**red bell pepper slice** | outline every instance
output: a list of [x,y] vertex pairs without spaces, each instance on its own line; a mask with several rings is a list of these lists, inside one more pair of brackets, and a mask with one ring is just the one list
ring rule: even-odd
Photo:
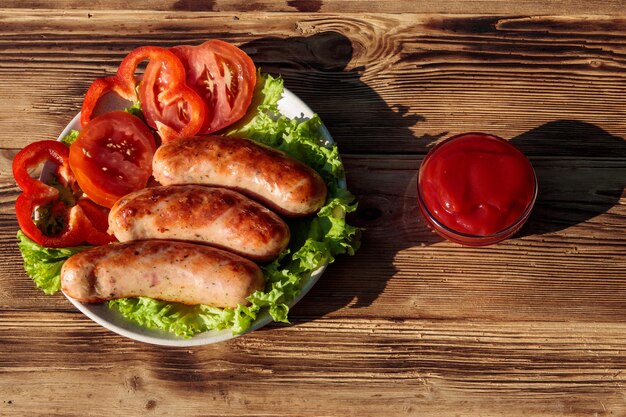
[[121,62],[116,75],[97,79],[90,87],[86,94],[81,111],[81,125],[85,126],[90,121],[97,103],[102,96],[108,92],[113,91],[126,100],[135,101],[139,99],[137,92],[137,81],[135,74],[138,65],[143,61],[160,62],[167,73],[167,79],[166,88],[158,94],[159,105],[163,107],[176,102],[184,102],[188,111],[186,115],[187,121],[182,128],[177,129],[172,126],[170,122],[152,112],[144,112],[147,123],[158,131],[163,141],[168,141],[178,137],[192,136],[198,133],[202,126],[206,117],[207,109],[205,102],[196,92],[185,83],[186,77],[184,66],[176,55],[167,49],[154,46],[143,46],[131,51]]
[[123,98],[127,100],[132,101],[136,99],[136,95],[134,93],[128,94],[128,92],[117,76],[106,76],[108,77],[99,78],[94,81],[89,88],[84,98],[81,111],[81,126],[86,126],[88,122],[92,119],[93,113],[98,102],[102,96],[111,91],[115,92]]
[[98,205],[91,200],[86,198],[84,199],[80,199],[75,207],[79,207],[84,215],[83,234],[83,239],[87,242],[94,245],[102,245],[110,243],[116,240],[114,236],[110,235],[106,232],[108,228],[108,215],[110,211],[108,208]]
[[27,170],[39,166],[45,162],[49,161],[55,163],[57,171],[62,166],[68,163],[69,153],[69,148],[61,142],[50,140],[45,140],[29,144],[15,156],[12,166],[14,178],[17,184],[22,191],[27,194],[54,197],[58,197],[58,191],[53,187],[47,185],[38,180],[31,177]]
[[[82,200],[70,208],[61,200],[58,189],[31,177],[28,170],[50,161],[56,165],[55,173],[64,186],[73,186],[73,179],[68,168],[69,156],[69,149],[63,143],[50,140],[45,140],[30,144],[20,151],[13,160],[12,169],[17,185],[24,191],[16,200],[16,216],[20,227],[26,236],[40,245],[47,247],[64,247],[75,246],[84,242],[96,245],[108,243],[115,239],[107,234],[103,222],[103,213]],[[39,207],[49,206],[50,215],[60,220],[63,225],[61,232],[51,236],[45,235],[33,221],[33,213]]]

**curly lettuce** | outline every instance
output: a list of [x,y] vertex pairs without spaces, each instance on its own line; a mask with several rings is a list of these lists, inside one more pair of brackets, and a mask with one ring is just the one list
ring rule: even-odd
[[24,261],[24,268],[27,274],[35,283],[38,288],[48,295],[54,294],[60,290],[60,274],[63,263],[72,255],[91,248],[91,246],[84,246],[61,248],[48,248],[40,245],[30,239],[20,230],[17,234],[18,245]]
[[68,146],[70,146],[77,140],[80,133],[78,130],[72,129],[67,135],[62,138],[61,139],[61,143],[62,142]]

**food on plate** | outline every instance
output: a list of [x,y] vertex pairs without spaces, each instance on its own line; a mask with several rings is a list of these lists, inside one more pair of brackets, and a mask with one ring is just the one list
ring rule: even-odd
[[[175,55],[169,51],[166,55],[162,50],[156,58],[149,61],[138,89],[138,96],[145,119],[149,126],[157,130],[163,142],[179,137],[189,136],[199,132],[206,118],[208,110],[204,100],[185,82],[185,70],[180,61],[176,62]],[[138,59],[130,66],[134,75]],[[126,58],[120,66],[123,71]],[[130,69],[126,72],[131,73]]]
[[94,202],[109,208],[121,197],[133,191],[145,188],[151,175],[151,163],[156,146],[153,134],[143,122],[138,118],[122,111],[117,111],[104,114],[93,119],[83,128],[75,142],[71,145],[69,155],[69,165],[80,187]]
[[18,246],[24,261],[24,268],[27,274],[31,278],[38,288],[48,295],[54,294],[58,292],[60,288],[60,273],[62,266],[71,255],[93,247],[88,245],[56,248],[42,246],[29,238],[20,230],[17,234],[18,242]]
[[[143,240],[97,247],[75,245],[85,242],[101,246],[116,238],[107,234],[109,209],[119,197],[154,185],[152,180],[146,180],[153,167],[144,162],[159,143],[154,141],[158,132],[163,142],[189,137],[200,132],[207,118],[207,129],[219,128],[220,134],[246,138],[233,140],[263,150],[253,162],[257,171],[269,170],[278,182],[280,198],[296,197],[306,201],[298,207],[285,209],[282,213],[300,210],[300,216],[287,219],[289,239],[288,247],[262,267],[263,283],[255,285],[226,307],[215,307],[213,303],[188,305],[161,299],[153,292],[139,297],[137,292],[120,292],[119,298],[106,301],[106,305],[138,327],[169,332],[182,337],[191,337],[201,332],[228,330],[234,335],[243,333],[266,314],[275,321],[288,322],[288,313],[295,300],[314,283],[325,267],[341,254],[354,254],[359,245],[360,229],[346,223],[346,214],[356,209],[354,198],[345,188],[343,165],[337,148],[317,115],[310,114],[297,98],[283,89],[283,79],[249,70],[251,66],[235,54],[230,57],[219,48],[207,54],[206,46],[224,46],[219,42],[208,42],[197,48],[182,47],[171,50],[155,47],[141,47],[130,53],[120,65],[116,75],[95,80],[84,98],[80,127],[74,120],[68,128],[77,129],[53,145],[39,145],[44,156],[15,158],[24,171],[14,169],[16,180],[27,197],[19,197],[16,206],[19,221],[23,231],[17,233],[26,272],[47,295],[61,290],[61,267],[67,262],[67,272],[76,267],[75,261],[66,261],[74,254],[93,249],[93,254],[117,253],[127,245],[158,245],[156,252],[165,252],[163,240]],[[153,261],[141,261],[135,252],[133,264],[140,269],[152,262],[160,272],[176,269],[171,256],[147,256]],[[94,117],[118,101],[106,96],[110,91],[132,102],[125,111],[138,118],[132,119],[115,111]],[[126,259],[113,260],[104,254],[97,263],[118,268],[109,278],[121,281],[127,274]],[[127,120],[107,135],[107,128],[89,130],[107,118]],[[35,163],[46,162],[40,185],[25,172]],[[141,81],[134,74],[138,63],[146,60],[153,71]],[[268,164],[269,147],[278,150],[280,169]],[[105,177],[112,167],[123,171],[125,182]],[[236,176],[246,175],[237,159],[227,158]],[[100,270],[96,268],[85,277],[87,284],[99,282]],[[185,283],[189,268],[181,268],[173,276]],[[133,271],[130,278],[131,287],[144,285]],[[108,323],[108,313],[96,308],[99,318]],[[246,244],[257,245],[252,235],[244,233]],[[80,214],[90,222],[74,221],[74,211]],[[77,233],[67,233],[72,239],[48,239],[65,236],[66,228]],[[43,238],[33,233],[26,235],[34,227],[43,232]],[[152,141],[141,128],[133,129],[137,122],[151,134]],[[278,232],[273,244],[287,238]],[[186,243],[193,246],[220,251],[210,246]],[[287,116],[278,108],[279,99],[286,110]],[[185,242],[172,240],[166,243],[177,246]],[[75,178],[82,175],[83,191]],[[73,285],[65,285],[71,299]],[[248,106],[245,114],[237,121],[242,108]],[[187,164],[197,163],[199,159],[191,157]],[[23,156],[35,149],[26,147]],[[103,277],[104,286],[113,282]],[[212,73],[221,66],[224,73]],[[174,299],[189,303],[187,297]],[[98,158],[103,162],[99,167],[94,161]],[[97,241],[94,229],[103,239]],[[307,115],[295,114],[302,109]],[[76,302],[79,309],[88,308]],[[101,97],[103,106],[96,107]],[[250,158],[242,166],[250,166]],[[208,88],[201,87],[205,80]]]
[[[149,126],[156,130],[163,141],[167,141],[177,137],[183,137],[197,134],[204,122],[207,109],[204,101],[185,81],[186,75],[183,65],[177,57],[170,51],[164,48],[153,46],[142,46],[129,53],[120,64],[116,75],[104,77],[94,81],[85,95],[81,111],[81,124],[84,128],[90,121],[99,100],[107,93],[112,91],[123,98],[132,102],[140,101],[145,119]],[[138,89],[135,74],[138,65],[146,60],[153,64],[150,71],[146,73]]]
[[[251,103],[256,83],[256,67],[248,55],[240,49],[228,43],[218,40],[209,40],[198,46],[182,45],[169,49],[153,46],[142,46],[129,53],[120,64],[116,74],[96,79],[86,93],[81,110],[81,123],[84,127],[90,122],[98,102],[106,93],[113,92],[132,102],[139,101],[147,124],[156,130],[164,142],[177,138],[214,132],[230,125],[243,117]],[[138,65],[147,60],[148,64],[139,84],[135,75]]]
[[315,213],[324,205],[327,195],[326,185],[320,175],[311,168],[282,152],[246,139],[220,136],[182,138],[163,144],[156,152],[153,161],[153,175],[157,181],[164,185],[181,184],[202,184],[232,188],[257,199],[282,214],[288,216],[306,216]]
[[[196,46],[188,45],[176,46],[170,49],[181,61],[185,67],[187,84],[203,98],[207,107],[207,114],[199,134],[206,134],[214,132],[230,125],[242,118],[250,105],[256,83],[256,69],[252,60],[244,51],[229,43],[219,40],[213,39]],[[156,63],[151,62],[146,70],[146,74],[151,73]]]
[[537,193],[537,185],[534,170],[529,160],[516,148],[504,139],[491,135],[480,133],[469,133],[452,137],[435,146],[425,158],[420,168],[418,183],[418,196],[421,210],[427,220],[436,231],[444,237],[456,242],[469,245],[485,245],[495,243],[513,235],[524,223],[530,215]]
[[[85,242],[92,244],[105,244],[115,239],[106,233],[106,220],[108,211],[81,197],[81,192],[69,167],[69,149],[63,142],[44,140],[28,145],[15,156],[12,165],[13,174],[17,184],[23,192],[18,196],[15,206],[17,220],[23,233],[35,242],[48,248],[58,248],[72,246]],[[29,171],[47,162],[55,167],[47,183],[31,177]]]
[[229,250],[256,261],[268,261],[276,258],[287,246],[290,236],[289,228],[282,219],[270,210],[235,191],[198,185],[170,185],[143,189],[127,195],[116,202],[109,213],[109,230],[120,241],[148,239],[170,239],[203,243]]
[[69,296],[79,301],[91,303],[127,297],[149,297],[155,299],[192,305],[201,304],[225,308],[248,304],[247,297],[256,291],[264,290],[264,277],[262,271],[254,262],[226,251],[207,246],[183,242],[156,240],[132,242],[111,244],[94,248],[71,256],[64,264],[61,271],[61,285],[64,292]]

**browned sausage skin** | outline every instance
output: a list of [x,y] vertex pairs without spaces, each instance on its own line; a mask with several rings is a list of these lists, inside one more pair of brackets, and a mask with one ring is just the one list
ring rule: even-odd
[[146,188],[130,194],[117,201],[110,211],[109,218],[109,233],[113,233],[120,242],[147,239],[168,239],[188,241],[208,244],[229,250],[256,261],[269,261],[276,258],[287,246],[290,238],[289,228],[280,217],[263,206],[232,190],[198,185],[177,185]]
[[315,213],[324,205],[327,194],[326,185],[318,173],[304,164],[279,151],[246,139],[218,136],[183,138],[164,143],[156,152],[153,161],[153,174],[156,180],[163,185],[180,184],[204,184],[225,187],[237,190],[262,202],[283,215],[296,217],[309,215]]
[[100,302],[113,299],[144,296],[156,299],[193,305],[204,304],[223,308],[249,304],[246,298],[255,291],[264,289],[264,276],[259,267],[251,261],[234,254],[212,247],[182,242],[157,240],[147,240],[101,246],[73,255],[64,263],[61,273],[61,285],[65,294],[81,302]]

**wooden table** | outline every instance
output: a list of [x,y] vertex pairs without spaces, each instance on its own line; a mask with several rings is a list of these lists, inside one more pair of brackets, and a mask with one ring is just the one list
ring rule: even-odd
[[[614,416],[626,414],[626,86],[626,8],[622,1],[591,0],[575,2],[424,1],[229,1],[128,2],[119,0],[79,1],[4,0],[0,16],[0,259],[0,415],[5,416],[495,416]],[[80,108],[83,94],[93,79],[113,72],[124,55],[138,45],[197,43],[218,37],[242,46],[265,71],[283,74],[287,86],[320,114],[342,151],[349,186],[361,203],[352,222],[367,229],[357,256],[340,258],[291,314],[292,325],[274,325],[224,343],[194,348],[166,348],[134,342],[100,327],[75,310],[61,295],[47,297],[37,290],[24,273],[15,238],[14,200],[19,193],[10,171],[12,156],[30,141],[55,138]],[[421,160],[435,140],[466,131],[486,131],[509,139],[530,157],[537,171],[541,191],[534,214],[518,237],[485,248],[467,248],[443,241],[427,229],[416,208],[416,173]]]

